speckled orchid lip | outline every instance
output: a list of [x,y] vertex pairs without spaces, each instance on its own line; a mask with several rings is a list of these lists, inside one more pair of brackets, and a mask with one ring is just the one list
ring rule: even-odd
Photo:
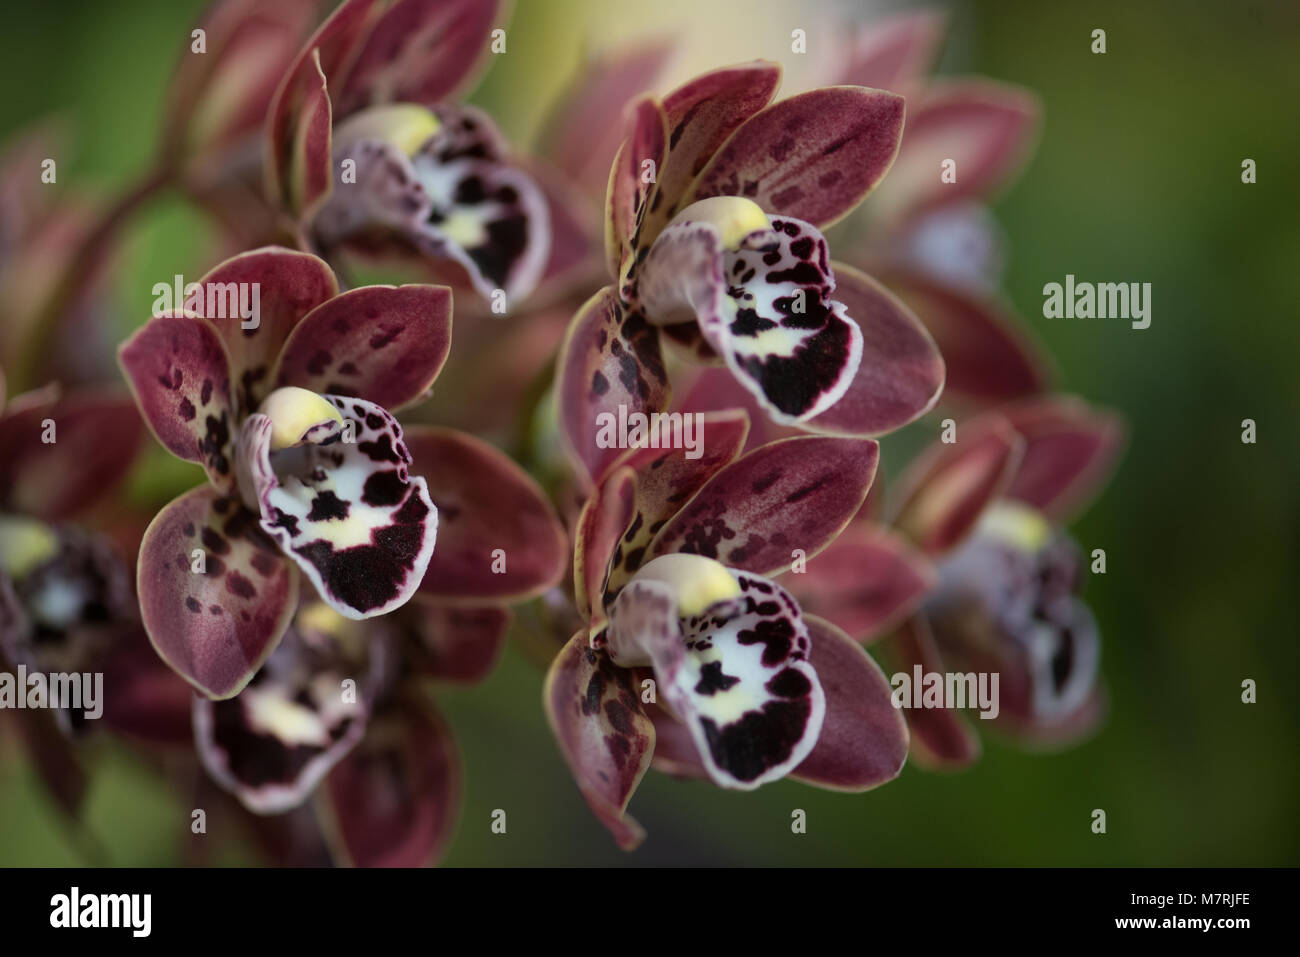
[[621,667],[651,665],[666,708],[688,728],[711,780],[724,787],[750,789],[784,776],[813,751],[825,716],[825,698],[814,669],[808,662],[812,644],[794,599],[768,579],[733,570],[702,556],[674,554],[654,559],[636,574],[610,607],[608,628],[593,640],[593,647],[606,647],[613,662]]

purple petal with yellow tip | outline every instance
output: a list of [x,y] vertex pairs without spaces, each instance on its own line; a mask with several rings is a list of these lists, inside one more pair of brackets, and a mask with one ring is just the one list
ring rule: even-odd
[[1123,445],[1126,430],[1122,419],[1114,413],[1094,408],[1075,397],[1053,397],[1029,400],[1001,410],[1007,420],[1025,440],[1024,455],[1006,496],[1034,507],[1052,519],[1065,520],[1080,508],[1111,475]]
[[609,598],[645,560],[647,547],[653,538],[676,512],[714,475],[738,456],[744,446],[749,426],[749,416],[741,409],[699,415],[698,419],[677,419],[688,424],[679,434],[685,438],[692,430],[696,433],[689,448],[684,444],[669,448],[643,448],[630,450],[617,466],[631,468],[636,474],[634,514],[614,553],[606,590]]
[[897,536],[881,528],[856,524],[851,526],[820,554],[809,562],[806,572],[792,576],[785,583],[795,591],[804,610],[827,619],[859,641],[866,641],[882,633],[914,611],[936,582],[934,569],[926,559]]
[[[1031,151],[1040,111],[1036,99],[1026,89],[982,80],[964,79],[929,85],[921,102],[909,109],[906,133],[887,184],[873,200],[879,214],[888,219],[910,216],[920,211],[975,197],[986,197],[1016,173]],[[946,160],[955,162],[955,181],[946,181],[938,174]]]
[[946,373],[943,402],[980,408],[1043,392],[1050,382],[1049,360],[1043,348],[1015,316],[1012,307],[991,291],[959,288],[910,271],[885,273],[883,280],[888,289],[899,296],[927,328],[942,355]]
[[341,113],[350,113],[359,108],[381,102],[408,102],[431,105],[450,99],[473,79],[476,67],[490,55],[490,35],[502,12],[500,0],[399,0],[388,7],[369,30],[355,62],[342,80],[339,95]]
[[[267,400],[270,413],[251,416],[241,428],[240,445],[241,492],[260,507],[261,526],[301,568],[327,603],[345,617],[359,619],[383,614],[405,603],[416,591],[433,554],[439,516],[423,478],[410,474],[411,457],[396,419],[380,407],[366,400],[280,389]],[[275,400],[286,396],[283,408]]]
[[780,440],[757,448],[720,471],[661,529],[648,550],[652,557],[681,552],[713,558],[728,566],[770,576],[788,570],[799,557],[810,558],[828,545],[861,507],[876,471],[879,446],[873,441],[807,436]]
[[571,321],[561,352],[556,378],[561,433],[569,452],[591,481],[599,481],[624,448],[601,446],[601,421],[615,422],[634,413],[647,414],[666,410],[671,395],[658,334],[639,311],[626,311],[610,286],[604,288],[580,308]]
[[645,97],[630,108],[629,131],[616,156],[609,175],[606,206],[605,240],[606,256],[611,275],[621,283],[634,261],[637,249],[641,246],[640,226],[648,210],[655,178],[662,167],[667,144],[666,118],[661,104],[652,97]]
[[[825,713],[825,700],[816,672],[809,662],[810,640],[796,603],[783,589],[768,580],[711,563],[735,582],[735,592],[697,609],[679,603],[680,591],[662,581],[638,577],[628,584],[611,607],[607,638],[608,653],[616,664],[627,666],[651,665],[662,702],[687,728],[710,778],[719,786],[748,790],[780,778],[797,766],[815,747]],[[692,556],[670,556],[659,561],[675,561]],[[641,576],[654,572],[648,565]]]
[[807,92],[781,101],[756,114],[736,130],[700,174],[689,198],[694,200],[717,196],[736,196],[751,199],[771,214],[804,220],[823,229],[854,209],[885,175],[897,154],[903,131],[904,99],[896,94],[857,87],[830,87]]
[[536,482],[506,455],[479,439],[461,431],[415,425],[406,432],[406,443],[413,458],[412,470],[423,477],[438,514],[438,544],[420,586],[420,595],[458,604],[476,605],[521,601],[541,594],[562,580],[568,556],[567,538],[554,510]]
[[450,290],[442,286],[407,285],[403,286],[365,286],[334,297],[309,312],[291,332],[280,356],[276,386],[292,385],[320,393],[359,397],[393,411],[417,401],[431,388],[450,350],[452,298]]
[[473,684],[486,679],[495,667],[504,649],[506,633],[511,619],[510,611],[499,607],[452,607],[417,598],[401,611],[402,619],[416,646],[415,659],[421,673],[440,680],[460,684]]
[[615,552],[632,523],[635,512],[636,476],[630,468],[622,468],[615,471],[595,489],[578,516],[574,538],[574,567],[575,599],[579,614],[585,619],[604,616],[603,600]]
[[259,814],[283,813],[303,803],[326,774],[359,742],[365,733],[373,692],[369,685],[375,659],[383,654],[383,645],[364,635],[330,635],[317,629],[307,636],[292,627],[257,674],[235,698],[214,701],[195,695],[192,709],[196,752],[211,777],[250,810]]
[[461,803],[462,764],[451,732],[441,716],[428,703],[405,697],[373,716],[366,738],[325,778],[323,814],[333,853],[340,862],[359,867],[415,867],[435,863],[444,854],[453,834]]
[[668,132],[667,149],[659,173],[647,220],[647,230],[642,241],[652,241],[660,229],[688,202],[688,189],[717,150],[738,127],[769,104],[780,83],[781,69],[777,63],[756,61],[752,63],[725,68],[698,76],[665,96],[663,106]]
[[[273,387],[274,365],[290,332],[306,314],[338,293],[337,281],[330,267],[319,257],[279,247],[264,247],[229,258],[198,281],[203,291],[203,303],[186,303],[194,314],[205,316],[222,337],[229,357],[231,385],[239,418],[252,413]],[[255,314],[249,319],[241,315],[244,310]]]
[[[270,196],[283,207],[290,208],[290,183],[295,147],[304,124],[304,116],[313,104],[319,109],[319,96],[323,91],[322,78],[335,78],[344,63],[350,61],[365,35],[364,29],[377,0],[344,0],[309,39],[296,56],[270,101],[265,132],[266,179]],[[313,155],[312,162],[322,163],[327,178],[329,174],[330,155],[327,149],[323,157]]]
[[863,273],[837,262],[833,266],[836,283],[835,294],[860,329],[863,341],[862,357],[854,377],[844,395],[826,411],[801,424],[803,428],[833,434],[862,436],[886,434],[915,420],[935,406],[946,384],[945,359],[918,318],[885,287]]
[[293,567],[257,525],[256,516],[244,509],[237,498],[224,497],[206,485],[186,493],[165,506],[145,531],[138,558],[137,579],[142,619],[154,647],[167,664],[203,694],[213,698],[228,698],[238,693],[254,675],[281,638],[297,603],[298,579]]
[[626,814],[627,805],[650,764],[655,744],[655,726],[642,707],[640,688],[633,683],[634,672],[614,666],[605,652],[591,648],[585,629],[575,634],[551,663],[543,693],[545,709],[559,748],[592,812],[611,833],[621,849],[632,850],[644,839],[644,830]]
[[233,488],[233,449],[235,421],[228,357],[217,330],[208,322],[193,315],[167,315],[150,320],[119,348],[119,362],[146,423],[163,446],[181,459],[202,464],[214,486],[223,489]]
[[[60,520],[90,509],[117,490],[132,465],[143,438],[140,415],[130,397],[122,391],[91,389],[72,392],[53,402],[41,402],[13,409],[9,415],[0,417],[0,447],[5,450],[0,466],[0,500],[6,509],[38,518]],[[47,419],[54,424],[53,441],[45,442]]]
[[987,507],[1003,495],[1014,478],[1023,453],[1024,441],[1001,415],[990,413],[967,422],[957,422],[957,440],[951,444],[938,443],[908,468],[898,485],[898,497],[892,509],[893,525],[927,554],[932,556],[948,551],[961,542],[974,527]]
[[814,749],[790,774],[794,779],[834,791],[864,792],[898,777],[909,751],[909,730],[900,710],[893,706],[891,686],[885,674],[867,652],[832,623],[806,614],[804,620],[810,636],[812,648],[810,660],[825,694],[826,714]]

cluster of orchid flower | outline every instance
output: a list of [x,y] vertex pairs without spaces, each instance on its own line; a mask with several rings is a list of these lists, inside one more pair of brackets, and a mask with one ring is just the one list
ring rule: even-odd
[[[985,81],[928,81],[925,71],[942,32],[938,17],[912,14],[863,30],[840,52],[840,84],[776,99],[781,69],[765,61],[721,68],[654,96],[667,43],[599,58],[572,87],[532,157],[513,154],[489,117],[457,99],[484,63],[501,11],[497,0],[345,0],[307,38],[315,3],[223,0],[205,18],[206,53],[184,58],[173,81],[164,141],[148,188],[99,214],[68,198],[35,208],[32,164],[48,147],[35,135],[4,155],[0,285],[6,312],[0,355],[18,383],[65,382],[19,391],[0,419],[0,654],[35,669],[105,671],[106,725],[135,742],[192,755],[205,769],[196,801],[227,802],[278,861],[413,865],[438,859],[454,830],[460,791],[457,749],[429,697],[431,683],[482,681],[498,660],[516,604],[535,601],[532,639],[554,656],[541,697],[561,753],[592,811],[626,849],[644,837],[625,809],[647,768],[746,790],[787,776],[835,791],[865,791],[897,777],[906,760],[957,767],[979,756],[971,724],[955,709],[899,710],[868,646],[902,669],[997,671],[1004,694],[997,728],[1028,742],[1067,741],[1086,733],[1101,715],[1097,627],[1081,599],[1081,561],[1062,526],[1109,472],[1123,437],[1117,417],[1053,392],[1044,361],[995,294],[998,241],[981,204],[1025,159],[1037,119],[1032,97]],[[84,386],[104,371],[74,355],[104,337],[97,292],[111,274],[111,244],[127,213],[156,186],[177,187],[216,216],[234,250],[200,284],[259,284],[257,323],[183,307],[147,320],[116,351],[124,389]],[[83,722],[63,713],[23,715],[21,730],[63,810],[75,817],[84,789]],[[145,517],[123,489],[146,427],[171,454],[202,467],[208,480]],[[596,438],[601,414],[700,412],[699,448],[608,448]],[[954,419],[956,442],[937,441],[882,492],[877,439],[938,409]],[[339,281],[377,263],[438,284],[362,285]],[[494,297],[510,304],[506,319],[487,315]],[[955,156],[958,182],[940,177]]]

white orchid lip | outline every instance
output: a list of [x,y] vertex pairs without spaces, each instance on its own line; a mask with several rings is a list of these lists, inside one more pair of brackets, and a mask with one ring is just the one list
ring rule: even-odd
[[366,109],[345,120],[333,134],[337,143],[349,143],[367,139],[390,143],[408,157],[414,156],[441,128],[441,122],[431,110],[419,104],[384,104]]
[[688,618],[700,615],[712,605],[741,596],[741,587],[728,568],[717,561],[700,555],[684,554],[672,554],[659,557],[649,562],[636,573],[634,580],[654,580],[668,585],[673,589],[679,617]]
[[272,424],[270,451],[274,452],[308,443],[319,443],[342,430],[343,418],[337,408],[317,393],[297,387],[282,387],[272,392],[262,403],[259,412],[269,418]]
[[771,229],[768,216],[757,203],[743,197],[719,196],[696,201],[677,214],[667,226],[690,222],[707,222],[716,228],[724,248],[737,250],[745,238],[755,232]]

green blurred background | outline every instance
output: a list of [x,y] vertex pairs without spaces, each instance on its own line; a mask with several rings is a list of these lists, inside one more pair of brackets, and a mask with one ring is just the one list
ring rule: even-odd
[[[1300,213],[1300,16],[1294,3],[1024,2],[955,3],[940,73],[976,73],[1029,86],[1042,98],[1046,121],[1037,158],[995,208],[1011,244],[1005,291],[1055,355],[1065,388],[1124,412],[1132,427],[1128,453],[1111,487],[1072,530],[1084,548],[1106,548],[1109,574],[1092,578],[1087,594],[1103,629],[1103,667],[1112,710],[1100,734],[1063,754],[1028,755],[986,736],[985,758],[969,772],[937,776],[909,766],[898,781],[866,795],[832,795],[785,781],[745,795],[649,774],[630,809],[650,833],[641,851],[622,855],[586,810],[551,740],[540,706],[541,674],[514,646],[486,685],[439,695],[463,748],[467,787],[461,825],[446,862],[455,865],[618,864],[1035,864],[1206,865],[1300,863],[1300,706],[1297,702],[1298,462]],[[1,48],[0,140],[34,118],[57,112],[75,133],[76,155],[59,162],[60,182],[119,189],[147,164],[166,81],[200,6],[195,0],[140,0],[111,4],[50,0],[7,9]],[[681,37],[688,49],[673,79],[724,62],[761,56],[782,61],[793,79],[817,63],[789,53],[789,31],[834,8],[867,18],[883,11],[873,5],[766,2],[608,4],[602,0],[519,0],[504,55],[475,94],[521,143],[536,131],[549,99],[573,71],[579,52],[647,31]],[[115,864],[176,864],[189,810],[150,766],[111,742],[99,742],[87,827]],[[208,223],[179,200],[160,200],[130,229],[114,293],[124,333],[148,313],[153,281],[207,268]],[[0,762],[0,864],[73,864],[86,861],[13,748]],[[1120,322],[1041,319],[1042,285],[1068,273],[1083,279],[1153,283],[1153,322],[1141,333]],[[933,430],[923,423],[884,443],[886,471]],[[210,831],[220,863],[253,860],[241,836]],[[195,477],[160,454],[148,461],[180,489]],[[507,835],[489,832],[494,808],[509,812]],[[1089,52],[1091,30],[1107,30],[1108,53]],[[808,834],[790,833],[793,808],[807,810]],[[1093,808],[1107,810],[1108,834],[1090,832]],[[1258,444],[1242,445],[1240,422],[1258,422]],[[1258,704],[1240,703],[1244,678],[1258,683]],[[1241,161],[1258,163],[1257,184],[1241,184]]]

